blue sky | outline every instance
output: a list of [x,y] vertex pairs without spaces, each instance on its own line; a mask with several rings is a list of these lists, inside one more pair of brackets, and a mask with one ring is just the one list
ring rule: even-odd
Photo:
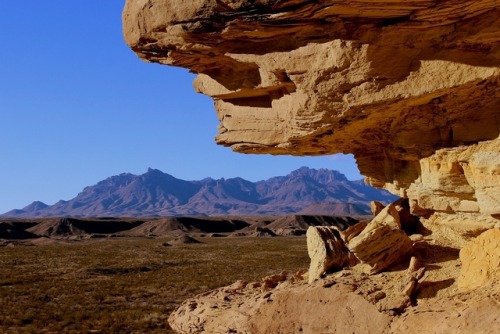
[[121,32],[121,13],[124,0],[49,1],[31,0],[17,0],[3,3],[0,13],[0,36],[3,44],[0,53],[0,213],[16,208],[21,208],[38,199],[48,204],[73,198],[84,188],[110,176],[126,172],[142,174],[150,167],[159,169],[176,177],[188,180],[197,180],[205,177],[226,178],[238,176],[254,181],[285,174],[302,166],[340,170],[350,179],[361,179],[352,156],[302,157],[239,154],[215,144],[214,139],[218,122],[210,98],[194,92],[192,85],[193,75],[182,69],[142,62],[124,43]]

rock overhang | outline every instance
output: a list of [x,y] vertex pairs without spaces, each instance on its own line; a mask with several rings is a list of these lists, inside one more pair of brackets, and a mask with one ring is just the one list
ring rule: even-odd
[[[239,152],[302,155],[322,155],[338,153],[354,153],[360,169],[370,183],[410,198],[415,212],[461,212],[500,214],[499,176],[500,80],[500,12],[497,1],[381,1],[253,1],[198,0],[190,2],[174,0],[127,0],[123,15],[125,39],[138,56],[147,61],[182,67],[199,74],[194,84],[197,91],[213,97],[220,124],[216,142]],[[447,181],[454,179],[455,191],[449,191]],[[441,201],[429,200],[441,196]],[[447,165],[441,161],[446,156]]]

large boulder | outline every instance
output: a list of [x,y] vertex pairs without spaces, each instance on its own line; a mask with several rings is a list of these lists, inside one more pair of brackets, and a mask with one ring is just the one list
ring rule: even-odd
[[381,271],[387,268],[409,252],[412,246],[412,241],[401,229],[394,228],[389,225],[377,222],[374,222],[369,224],[359,235],[351,240],[348,245],[349,250],[364,264],[369,266],[369,272],[373,274]]
[[341,237],[339,231],[333,227],[323,226],[310,226],[306,232],[308,254],[311,260],[309,270],[309,281],[310,283],[322,277],[327,271],[336,271],[340,270],[349,264],[349,251]]
[[458,286],[463,290],[471,290],[487,284],[500,284],[500,228],[493,228],[483,233],[476,238],[465,245],[460,252],[460,259],[462,263],[461,271],[458,281]]
[[351,237],[348,241],[348,248],[362,263],[368,265],[370,273],[377,273],[385,269],[394,263],[407,253],[411,249],[413,242],[401,228],[411,226],[415,223],[414,217],[409,214],[409,207],[406,205],[407,199],[400,199],[382,209],[365,228],[354,237]]

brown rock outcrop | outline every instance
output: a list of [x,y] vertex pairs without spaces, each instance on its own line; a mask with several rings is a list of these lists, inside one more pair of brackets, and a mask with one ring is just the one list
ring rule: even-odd
[[303,155],[318,155],[338,153],[354,153],[360,169],[372,185],[388,188],[395,193],[409,197],[414,211],[429,215],[435,212],[475,212],[483,215],[500,214],[499,112],[500,98],[500,8],[497,0],[389,1],[317,1],[289,0],[235,1],[127,0],[123,16],[125,40],[143,60],[188,68],[199,75],[195,81],[195,89],[214,98],[220,124],[217,142],[239,152]]
[[493,284],[500,285],[500,228],[494,228],[483,233],[475,239],[467,244],[460,250],[460,259],[462,263],[461,273],[458,282],[458,286],[463,290],[471,290],[487,284]]
[[[279,333],[320,333],[331,332],[346,333],[350,332],[361,333],[382,333],[390,322],[390,317],[378,310],[376,306],[354,291],[352,286],[341,281],[337,283],[332,281],[327,284],[307,284],[303,281],[294,281],[290,279],[271,290],[262,290],[259,283],[251,283],[243,286],[238,282],[232,286],[218,289],[184,302],[182,306],[169,316],[169,323],[173,329],[180,333],[192,334],[197,333],[237,333],[256,334]],[[318,305],[317,300],[322,300]],[[237,287],[236,291],[233,286]]]
[[412,240],[401,230],[382,223],[374,222],[369,224],[359,235],[351,240],[348,245],[349,250],[364,264],[367,264],[370,268],[369,273],[377,273],[385,269],[398,260],[410,250],[412,246]]
[[424,302],[417,307],[411,309],[403,316],[395,319],[387,333],[424,333],[447,334],[455,333],[468,334],[498,334],[500,326],[500,307],[498,300],[494,293],[480,293],[479,298],[472,294],[468,294],[461,295],[457,298],[445,298],[441,300],[429,302]]
[[382,210],[378,214],[359,234],[349,240],[348,245],[349,250],[363,263],[370,267],[370,273],[376,273],[385,269],[405,255],[411,248],[413,242],[401,228],[414,218],[408,214],[408,208],[404,207],[405,199],[401,199],[388,205]]
[[322,277],[327,271],[337,271],[342,269],[349,264],[349,251],[340,235],[339,231],[332,227],[322,226],[311,226],[306,230],[308,254],[311,259],[308,278],[310,283]]
[[[400,285],[406,281],[408,275],[420,280],[420,269],[400,272],[394,271],[372,276],[368,279],[354,268],[351,270],[339,272],[310,284],[299,278],[290,276],[282,281],[281,274],[277,286],[263,289],[265,282],[246,283],[240,281],[230,286],[217,289],[186,300],[168,319],[170,325],[176,332],[188,334],[203,333],[224,334],[228,333],[257,334],[280,333],[303,333],[307,334],[326,333],[377,333],[381,334],[398,333],[459,333],[468,334],[483,333],[492,334],[497,333],[500,325],[500,305],[498,301],[499,288],[492,287],[435,298],[421,298],[415,306],[410,306],[407,296],[401,296]],[[442,283],[432,281],[422,288],[424,294],[433,293],[433,285]],[[449,268],[456,267],[453,262]]]

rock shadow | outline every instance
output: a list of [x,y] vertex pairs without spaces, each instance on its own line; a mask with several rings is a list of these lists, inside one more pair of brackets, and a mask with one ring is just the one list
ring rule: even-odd
[[417,298],[432,298],[437,296],[438,291],[448,288],[454,284],[456,279],[452,278],[447,279],[438,281],[426,281],[422,282],[420,286],[420,290]]
[[[445,246],[435,245],[427,245],[424,247],[418,248],[416,251],[422,258],[426,264],[427,269],[432,269],[433,265],[436,264],[454,260],[458,259],[460,250],[457,248]],[[438,265],[433,267],[439,267]]]

